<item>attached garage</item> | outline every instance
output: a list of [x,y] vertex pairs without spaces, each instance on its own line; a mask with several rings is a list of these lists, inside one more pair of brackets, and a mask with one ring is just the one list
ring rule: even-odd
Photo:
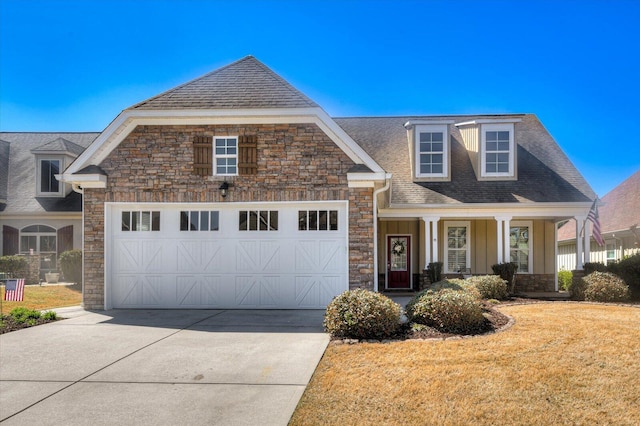
[[334,296],[348,289],[348,218],[346,201],[330,202],[278,203],[146,204],[114,203],[106,204],[105,308],[140,308],[183,309],[187,308],[264,309],[324,309]]

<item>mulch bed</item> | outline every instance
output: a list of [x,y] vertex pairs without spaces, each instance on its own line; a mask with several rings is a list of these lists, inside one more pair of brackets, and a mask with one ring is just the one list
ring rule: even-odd
[[3,315],[0,321],[0,334],[4,334],[9,332],[16,331],[21,329],[44,324],[58,320],[49,320],[42,318],[37,319],[31,324],[26,322],[22,323],[18,322],[12,317],[8,315],[6,316]]

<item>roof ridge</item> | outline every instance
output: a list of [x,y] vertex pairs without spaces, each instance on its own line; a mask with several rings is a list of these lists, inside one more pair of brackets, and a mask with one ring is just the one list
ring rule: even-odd
[[248,55],[231,63],[215,69],[204,74],[200,76],[187,81],[177,86],[171,88],[159,94],[153,96],[131,106],[125,109],[130,110],[135,109],[149,102],[162,96],[164,96],[176,91],[181,88],[185,86],[208,77],[213,74],[218,73],[230,67],[238,64],[244,61],[251,59],[256,59],[253,55]]

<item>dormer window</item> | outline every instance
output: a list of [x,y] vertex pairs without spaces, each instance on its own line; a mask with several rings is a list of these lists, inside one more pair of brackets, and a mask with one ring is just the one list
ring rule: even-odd
[[448,125],[444,124],[423,124],[415,126],[415,134],[414,138],[415,144],[415,174],[416,178],[447,178],[449,174],[449,154],[448,131]]
[[481,173],[482,177],[515,177],[515,157],[514,134],[514,127],[513,123],[503,123],[501,124],[483,124],[481,128],[481,136],[482,140],[481,147]]
[[62,159],[58,158],[38,158],[37,163],[37,196],[63,196],[63,185],[54,176],[61,173],[62,165]]

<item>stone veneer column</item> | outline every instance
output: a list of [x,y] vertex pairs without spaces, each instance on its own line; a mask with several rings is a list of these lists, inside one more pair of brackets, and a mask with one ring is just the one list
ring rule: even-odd
[[373,240],[373,188],[349,188],[349,289],[362,288],[373,290],[374,276],[374,271],[373,246],[375,243]]

